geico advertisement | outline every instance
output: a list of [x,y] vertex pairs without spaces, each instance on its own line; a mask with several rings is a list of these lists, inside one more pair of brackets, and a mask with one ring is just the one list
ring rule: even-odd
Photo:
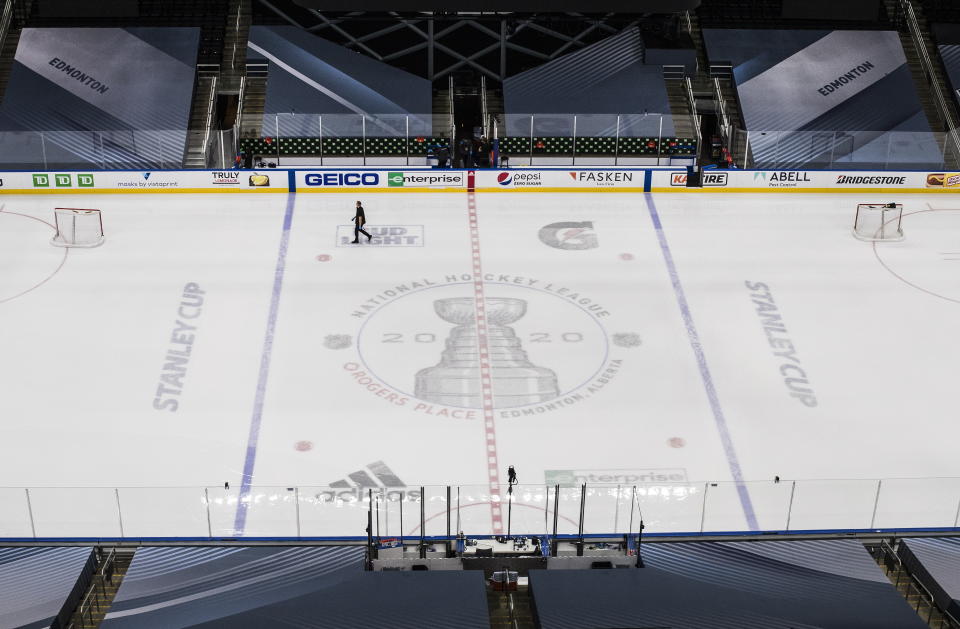
[[467,175],[465,171],[444,170],[386,171],[344,170],[340,171],[302,171],[297,173],[297,186],[299,191],[318,192],[334,190],[384,188],[396,191],[407,189],[464,189],[467,184]]

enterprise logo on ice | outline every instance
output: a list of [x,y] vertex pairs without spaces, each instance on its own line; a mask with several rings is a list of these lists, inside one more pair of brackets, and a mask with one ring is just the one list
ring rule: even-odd
[[366,172],[362,173],[352,172],[341,173],[337,172],[327,172],[323,173],[307,173],[305,176],[305,184],[308,186],[377,186],[380,182],[380,175],[375,172]]

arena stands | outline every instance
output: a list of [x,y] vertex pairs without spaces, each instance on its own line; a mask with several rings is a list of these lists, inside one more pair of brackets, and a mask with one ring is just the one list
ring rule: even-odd
[[71,616],[92,580],[94,569],[94,552],[92,547],[0,547],[0,628],[18,628],[49,627],[53,629],[66,629]]

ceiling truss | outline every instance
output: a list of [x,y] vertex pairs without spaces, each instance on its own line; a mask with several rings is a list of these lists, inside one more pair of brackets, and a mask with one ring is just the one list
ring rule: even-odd
[[400,67],[434,81],[467,68],[496,81],[503,81],[510,74],[548,61],[581,48],[638,22],[639,17],[620,14],[596,14],[570,13],[545,15],[504,13],[494,14],[402,14],[397,12],[375,13],[357,12],[330,14],[314,9],[303,9],[294,18],[279,5],[280,0],[259,0],[260,4],[282,20],[380,61]]

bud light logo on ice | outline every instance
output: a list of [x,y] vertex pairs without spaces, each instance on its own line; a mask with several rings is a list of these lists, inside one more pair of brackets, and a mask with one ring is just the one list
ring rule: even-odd
[[356,186],[378,186],[380,182],[380,177],[379,173],[373,172],[366,172],[362,173],[354,172],[327,172],[323,173],[307,173],[305,176],[305,184],[308,186],[326,186],[333,187]]
[[[388,225],[372,226],[368,224],[363,228],[373,237],[368,241],[361,236],[359,245],[366,246],[393,247],[422,247],[424,243],[424,227],[420,225]],[[342,246],[357,247],[352,242],[354,238],[354,225],[338,225],[336,246]]]
[[542,186],[542,174],[539,172],[519,172],[502,172],[498,174],[497,179],[498,184],[502,186],[524,187],[525,186]]

